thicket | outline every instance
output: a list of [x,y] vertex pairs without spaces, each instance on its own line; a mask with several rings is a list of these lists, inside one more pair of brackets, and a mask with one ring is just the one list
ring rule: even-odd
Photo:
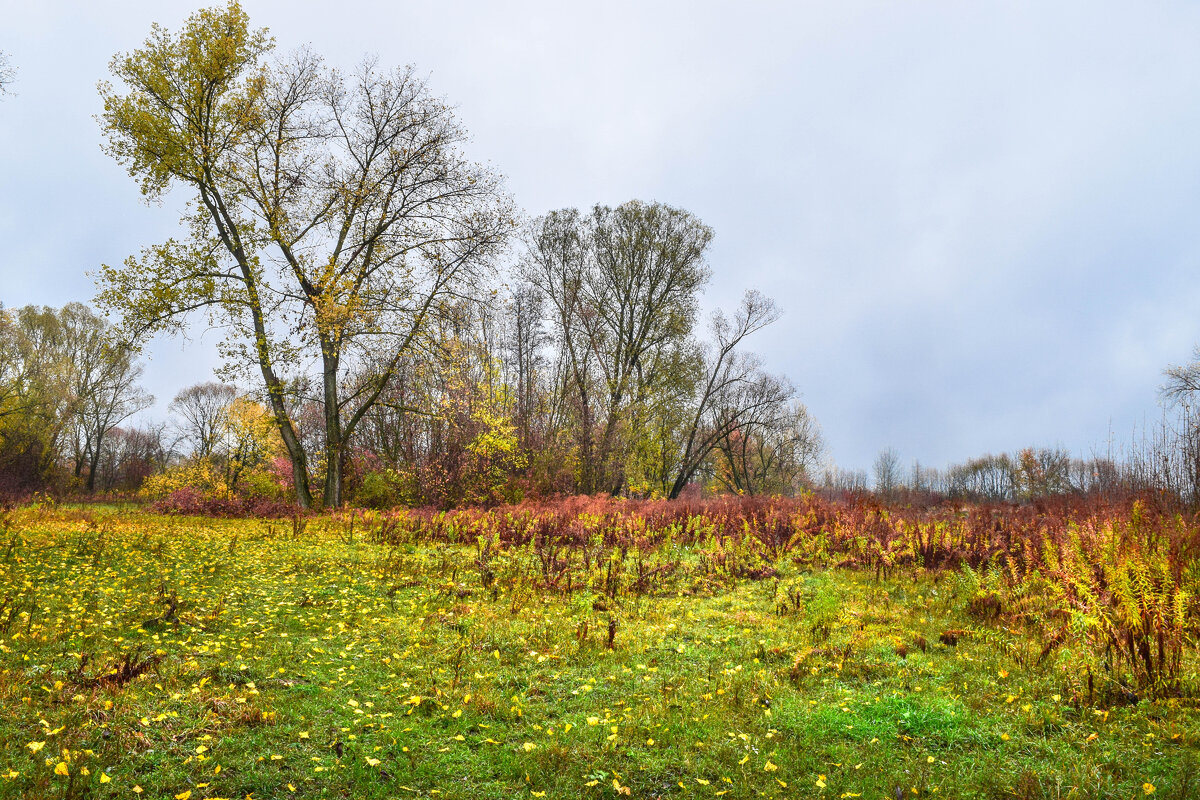
[[[945,505],[923,509],[887,507],[866,496],[835,501],[811,495],[799,498],[723,498],[689,501],[626,501],[590,498],[482,509],[347,512],[332,517],[349,541],[358,535],[399,552],[418,543],[441,542],[475,545],[474,577],[485,590],[520,595],[522,585],[581,596],[598,608],[625,595],[709,593],[745,577],[771,583],[779,614],[799,611],[806,601],[778,576],[782,559],[803,569],[856,568],[884,579],[931,574],[955,584],[978,628],[943,632],[943,641],[953,644],[962,637],[987,636],[999,627],[1023,633],[1012,656],[1034,667],[1055,656],[1069,655],[1073,664],[1073,692],[1081,702],[1123,702],[1145,697],[1194,696],[1200,688],[1195,657],[1200,624],[1200,520],[1150,498],[1117,505],[1068,499],[1025,505]],[[469,579],[455,568],[451,580]]]

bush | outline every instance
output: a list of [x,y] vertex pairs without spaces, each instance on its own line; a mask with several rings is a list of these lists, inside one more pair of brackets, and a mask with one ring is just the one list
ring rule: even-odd
[[355,499],[358,504],[366,508],[381,509],[391,508],[401,504],[403,492],[399,477],[393,470],[386,470],[367,473],[363,478],[360,486],[355,495]]
[[240,477],[237,493],[255,500],[285,500],[288,494],[285,490],[270,472],[262,470],[253,470],[245,473]]
[[183,487],[150,504],[149,509],[155,513],[177,515],[227,517],[287,517],[297,513],[294,504],[282,499],[229,495],[222,496],[204,493],[193,487]]
[[246,470],[238,478],[236,491],[230,490],[224,474],[210,461],[196,461],[171,468],[146,480],[141,491],[142,496],[152,501],[150,509],[158,513],[189,515],[228,516],[288,516],[294,511],[286,492],[270,472],[263,470]]
[[[209,461],[197,460],[185,464],[171,467],[161,473],[147,478],[140,491],[143,496],[152,500],[161,500],[183,490],[191,490],[200,495],[211,497],[227,497],[230,493],[224,475]],[[181,496],[192,496],[186,493]]]

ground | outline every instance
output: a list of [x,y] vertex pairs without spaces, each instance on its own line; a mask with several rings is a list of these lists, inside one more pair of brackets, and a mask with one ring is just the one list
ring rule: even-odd
[[969,588],[959,573],[872,572],[778,561],[776,574],[724,580],[698,567],[701,557],[681,545],[670,556],[686,568],[640,592],[555,587],[526,548],[487,555],[478,544],[380,542],[340,521],[278,521],[156,517],[134,510],[25,509],[9,515],[0,554],[0,797],[311,798],[865,797],[1178,798],[1200,796],[1196,763],[1200,715],[1188,699],[1087,703],[1086,677],[1068,646],[1046,657],[1018,632],[967,614]]

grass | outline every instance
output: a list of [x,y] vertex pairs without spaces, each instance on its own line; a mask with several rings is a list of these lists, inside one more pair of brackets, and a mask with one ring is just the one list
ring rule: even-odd
[[[716,581],[689,572],[660,595],[549,591],[497,561],[495,582],[486,587],[473,545],[377,545],[318,521],[299,534],[277,522],[157,517],[130,510],[27,509],[10,517],[0,553],[0,798],[370,798],[851,797],[1186,798],[1200,794],[1196,762],[1200,716],[1187,698],[1101,707],[1088,701],[1080,660],[1068,645],[1038,663],[1020,631],[968,615],[968,587],[954,573],[897,572],[891,580],[853,569],[813,570],[781,559],[774,578]],[[674,555],[691,564],[697,557],[684,548]]]

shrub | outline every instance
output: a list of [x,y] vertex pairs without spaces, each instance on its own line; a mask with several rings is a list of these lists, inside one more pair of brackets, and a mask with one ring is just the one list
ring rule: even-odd
[[263,517],[276,518],[292,516],[296,513],[295,505],[288,500],[234,495],[223,496],[206,494],[192,487],[183,487],[150,504],[149,509],[155,513],[175,515],[224,517]]
[[158,513],[189,515],[228,516],[261,516],[276,517],[290,515],[294,511],[285,490],[268,470],[245,470],[239,477],[237,491],[231,491],[222,472],[209,461],[199,460],[173,467],[146,480],[140,494],[151,501],[150,509]]
[[402,503],[402,487],[398,476],[392,469],[367,473],[364,477],[355,495],[356,502],[365,508],[380,509],[392,508]]
[[[189,490],[200,495],[214,497],[227,497],[230,493],[223,473],[208,460],[197,460],[185,464],[171,467],[159,474],[150,477],[144,482],[140,493],[149,500],[160,500],[183,490]],[[185,492],[184,497],[192,496]]]

